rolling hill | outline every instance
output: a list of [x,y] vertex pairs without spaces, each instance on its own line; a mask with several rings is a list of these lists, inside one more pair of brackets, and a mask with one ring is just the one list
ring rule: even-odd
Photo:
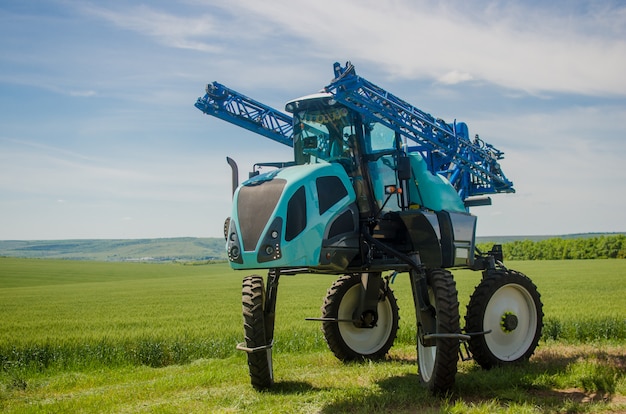
[[117,261],[170,261],[179,260],[183,261],[194,260],[226,260],[224,238],[188,238],[128,239],[96,239],[62,240],[8,241],[0,241],[0,256],[35,258],[48,258],[82,260]]
[[[225,243],[223,238],[204,238],[182,237],[180,238],[129,239],[86,239],[64,240],[34,240],[30,241],[14,240],[0,241],[0,256],[32,258],[39,258],[110,261],[148,261],[153,262],[219,260],[226,260]],[[476,243],[497,243],[502,244],[519,240],[539,241],[556,237],[565,238],[586,238],[619,233],[585,233],[583,234],[532,236],[499,236],[477,237]]]

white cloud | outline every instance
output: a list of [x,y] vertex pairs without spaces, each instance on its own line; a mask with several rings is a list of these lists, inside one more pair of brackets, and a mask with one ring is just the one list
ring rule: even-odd
[[472,75],[468,73],[459,72],[455,70],[447,73],[439,77],[437,80],[439,82],[446,85],[453,85],[464,82],[469,81],[474,79]]
[[626,151],[626,143],[621,137],[623,127],[614,121],[626,117],[624,108],[609,106],[597,107],[580,107],[511,115],[484,114],[489,118],[475,120],[473,126],[493,136],[499,133],[496,146],[506,152],[505,159],[501,161],[502,170],[514,183],[517,193],[513,195],[498,195],[493,197],[494,203],[491,210],[478,208],[472,211],[479,216],[479,235],[526,234],[560,234],[603,231],[624,231],[622,210],[614,207],[626,204],[626,171],[622,159]]
[[97,95],[97,92],[93,90],[73,90],[68,92],[69,96],[80,97],[92,97]]
[[207,13],[194,17],[182,16],[157,10],[144,5],[136,6],[122,10],[113,10],[91,5],[80,8],[84,13],[107,21],[119,27],[137,32],[155,38],[160,42],[167,46],[198,51],[215,53],[220,51],[221,47],[210,42],[199,40],[203,38],[208,39],[218,34],[217,23],[214,17]]
[[66,198],[101,200],[120,200],[130,202],[137,199],[160,200],[186,200],[190,202],[205,199],[207,194],[201,190],[206,184],[205,173],[201,159],[190,155],[182,159],[164,155],[162,160],[150,160],[149,156],[145,158],[138,154],[127,160],[89,157],[50,147],[27,143],[25,146],[12,147],[6,146],[0,156],[0,189],[6,193],[31,194],[46,195],[50,197],[64,196],[56,199],[58,203],[64,203]]
[[[382,67],[391,74],[408,78],[438,78],[448,73],[471,73],[475,79],[491,82],[504,87],[534,92],[553,91],[592,94],[626,95],[626,37],[614,35],[626,31],[626,7],[595,13],[592,17],[567,13],[567,2],[557,11],[538,8],[537,4],[503,6],[499,3],[472,1],[461,8],[469,14],[460,12],[458,3],[417,2],[398,0],[391,3],[368,0],[335,2],[330,0],[309,2],[303,11],[292,1],[282,0],[269,3],[252,0],[234,0],[229,4],[240,13],[252,13],[302,40],[302,47],[313,53],[334,58],[344,56],[354,61]],[[306,20],[293,18],[301,12],[306,14]]]

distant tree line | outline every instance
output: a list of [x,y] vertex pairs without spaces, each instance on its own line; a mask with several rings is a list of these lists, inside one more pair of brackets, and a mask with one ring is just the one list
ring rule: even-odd
[[[502,246],[505,260],[556,260],[579,259],[602,259],[615,258],[622,259],[626,258],[626,235],[620,234],[595,237],[566,239],[560,238],[552,238],[538,241],[524,240],[503,243]],[[484,252],[489,251],[494,243],[479,243],[477,247]]]

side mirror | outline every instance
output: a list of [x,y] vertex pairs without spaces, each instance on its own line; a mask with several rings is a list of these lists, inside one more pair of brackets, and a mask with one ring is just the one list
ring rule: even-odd
[[406,156],[400,156],[397,160],[397,173],[399,181],[405,180],[409,180],[411,177],[411,171],[410,158]]

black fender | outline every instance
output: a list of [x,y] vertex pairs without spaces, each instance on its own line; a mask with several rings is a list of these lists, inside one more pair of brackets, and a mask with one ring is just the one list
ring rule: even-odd
[[411,250],[419,253],[422,264],[429,268],[438,268],[443,267],[442,251],[440,241],[441,238],[439,228],[439,224],[436,213],[420,210],[408,210],[410,211],[399,212],[398,215],[404,225],[406,233],[411,244]]

